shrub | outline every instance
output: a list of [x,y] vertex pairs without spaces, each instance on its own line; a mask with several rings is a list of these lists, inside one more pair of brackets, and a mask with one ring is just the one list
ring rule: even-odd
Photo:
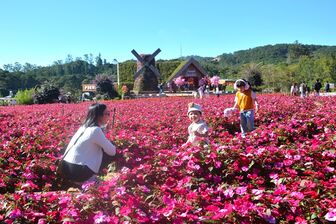
[[52,84],[50,83],[45,83],[40,87],[42,88],[39,88],[34,96],[34,103],[41,104],[49,103],[58,102],[58,98],[60,94],[60,92],[58,88]]
[[97,85],[97,93],[103,95],[107,95],[108,100],[109,99],[113,99],[116,97],[118,97],[118,93],[115,89],[112,78],[111,78],[107,76],[101,75],[97,75],[95,81],[95,82]]
[[35,91],[34,89],[29,89],[24,90],[20,90],[16,93],[15,97],[15,101],[16,100],[18,104],[29,105],[34,103],[33,95]]

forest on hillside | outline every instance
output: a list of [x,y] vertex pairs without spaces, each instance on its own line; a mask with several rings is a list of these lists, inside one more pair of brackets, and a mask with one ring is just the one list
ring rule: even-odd
[[[225,53],[216,57],[209,57],[191,56],[168,60],[160,60],[156,61],[156,66],[161,74],[161,81],[164,82],[182,61],[192,57],[199,61],[210,76],[218,75],[222,78],[237,78],[244,77],[249,79],[262,89],[267,89],[271,91],[288,91],[291,83],[296,82],[298,83],[305,82],[311,85],[318,78],[325,82],[336,82],[336,46],[308,45],[301,44],[296,41],[294,44],[279,44],[262,46],[250,49],[237,51],[232,53]],[[97,76],[105,76],[116,82],[117,68],[116,64],[103,59],[101,55],[95,56],[91,54],[86,54],[81,57],[73,58],[73,55],[68,55],[65,60],[59,60],[52,63],[52,65],[44,67],[27,63],[23,64],[17,63],[4,65],[0,72],[0,96],[6,96],[11,91],[16,92],[20,90],[35,88],[47,82],[56,86],[65,92],[70,92],[78,95],[81,91],[81,85],[85,83],[92,83]],[[120,66],[120,83],[131,85],[134,81],[133,77],[136,70],[136,60],[129,60],[119,64]]]

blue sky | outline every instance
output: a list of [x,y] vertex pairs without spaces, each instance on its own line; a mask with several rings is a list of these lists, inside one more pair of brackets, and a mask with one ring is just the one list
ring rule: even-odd
[[168,1],[158,0],[98,0],[94,1],[84,0],[15,0],[7,1],[0,1],[1,12],[0,17],[0,65],[18,62],[22,64],[27,63],[39,65],[49,65],[58,60],[64,60],[69,53],[75,58],[91,53],[95,56],[100,54],[109,61],[116,59],[121,62],[130,59],[136,59],[131,53],[132,48],[139,53],[151,53],[160,47],[162,51],[156,59],[168,59],[177,58],[181,55],[195,55],[215,57],[222,54],[269,44],[286,43],[292,43],[296,40],[304,44],[336,45],[336,0],[247,0],[172,0]]

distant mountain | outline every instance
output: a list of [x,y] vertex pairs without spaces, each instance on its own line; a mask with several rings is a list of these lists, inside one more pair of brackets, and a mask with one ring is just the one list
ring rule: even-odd
[[294,60],[298,58],[303,55],[309,55],[311,56],[325,54],[336,54],[336,46],[309,45],[304,45],[296,43],[297,44],[283,44],[269,45],[257,47],[250,49],[237,51],[231,54],[223,54],[219,56],[219,63],[225,65],[238,65],[253,62],[262,62],[266,64],[274,64],[286,62],[292,54]]
[[195,55],[182,57],[181,59],[190,59],[188,58],[193,57],[197,60],[203,62],[208,62],[212,61],[224,66],[232,66],[244,64],[253,62],[257,63],[262,62],[266,64],[276,64],[281,63],[288,62],[289,59],[294,60],[299,58],[299,56],[306,55],[312,56],[323,55],[328,55],[332,54],[336,55],[336,46],[310,45],[305,45],[297,43],[292,44],[282,44],[268,45],[252,48],[245,50],[240,50],[233,53],[224,53],[216,57],[209,57],[193,56]]

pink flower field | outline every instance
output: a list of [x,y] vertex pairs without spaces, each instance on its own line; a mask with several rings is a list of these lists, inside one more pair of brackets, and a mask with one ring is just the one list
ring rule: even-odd
[[81,193],[69,193],[60,186],[55,174],[55,161],[60,155],[60,150],[66,145],[85,117],[89,103],[0,107],[0,223],[187,223],[331,223],[336,221],[336,97],[313,97],[305,99],[273,94],[275,95],[259,95],[260,110],[255,121],[257,129],[244,138],[240,137],[239,120],[238,115],[225,120],[223,114],[224,109],[233,106],[234,95],[227,95],[219,98],[213,97],[195,101],[203,106],[205,121],[209,124],[211,144],[207,147],[182,148],[181,146],[187,139],[187,128],[190,122],[187,117],[187,104],[194,100],[190,98],[168,98],[119,101],[105,101],[109,108],[117,108],[115,128],[106,134],[118,148],[118,154],[100,185],[86,184]]

